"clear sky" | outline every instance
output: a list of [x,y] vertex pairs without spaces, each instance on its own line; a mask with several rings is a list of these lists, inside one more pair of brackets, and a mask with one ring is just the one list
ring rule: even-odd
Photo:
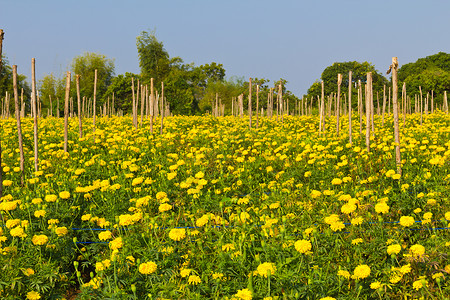
[[179,56],[187,63],[198,65],[213,62],[223,63],[227,78],[233,76],[267,78],[272,83],[280,78],[288,80],[288,89],[301,98],[313,82],[319,79],[323,69],[335,62],[354,61],[367,61],[373,63],[378,71],[385,73],[393,56],[397,56],[401,65],[441,51],[450,53],[450,1],[444,0],[419,1],[415,0],[379,0],[375,1],[359,0],[272,1],[258,0],[165,0],[161,1],[75,0],[0,0],[0,27],[6,32],[2,50],[12,64],[17,64],[19,73],[25,74],[31,82],[31,58],[36,58],[37,79],[51,73],[59,77],[64,74],[73,58],[87,51],[100,53],[115,60],[116,75],[127,72],[140,73],[135,38],[142,32],[156,30],[156,37],[162,42],[171,57]]

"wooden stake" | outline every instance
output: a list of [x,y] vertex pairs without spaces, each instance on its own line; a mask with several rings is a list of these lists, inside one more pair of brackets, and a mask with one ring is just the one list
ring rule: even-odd
[[339,135],[339,127],[340,109],[340,92],[342,80],[342,74],[338,74],[337,85],[338,83],[338,88],[336,106],[335,110],[336,120],[336,133],[338,137]]
[[383,91],[383,100],[382,115],[382,125],[384,128],[384,119],[386,104],[386,87],[384,84]]
[[95,135],[96,111],[96,97],[97,79],[97,69],[95,69],[94,78],[94,86],[93,103],[93,129],[94,143],[95,141]]
[[249,124],[249,129],[253,128],[252,127],[252,102],[251,104],[252,96],[252,80],[253,79],[249,78],[249,91],[248,102],[248,106]]
[[367,152],[370,152],[370,132],[371,110],[371,106],[370,101],[371,103],[371,98],[372,82],[372,73],[368,71],[367,76],[366,93],[365,97],[366,103],[366,140]]
[[[64,116],[64,152],[68,152],[68,127],[69,107],[70,88],[71,78],[71,74],[68,70],[66,77],[66,84],[65,97]],[[95,98],[95,93],[94,95],[94,100]]]
[[37,113],[36,88],[35,67],[35,58],[32,58],[32,104],[34,115],[34,151],[35,157],[34,161],[35,165],[35,170],[37,173],[38,169],[38,126]]
[[351,103],[352,89],[352,71],[349,71],[348,90],[348,108],[349,126],[349,142],[351,146],[352,144],[352,107]]
[[153,125],[154,107],[154,93],[153,78],[151,78],[150,91],[150,131],[152,135],[153,133]]
[[423,121],[423,98],[421,86],[419,86],[420,98],[420,125],[422,125]]
[[161,84],[161,107],[160,111],[161,117],[160,134],[161,136],[163,133],[163,128],[164,110],[164,85],[162,81]]
[[[77,96],[78,110],[79,128],[79,138],[82,138],[83,134],[82,133],[82,109],[80,93],[80,75],[76,75],[76,84]],[[84,100],[83,102],[83,108],[84,106]]]
[[397,78],[397,74],[398,62],[397,57],[392,57],[392,64],[389,69],[392,73],[392,79],[393,89],[392,87],[393,95],[393,103],[394,125],[394,135],[396,147],[395,146],[396,160],[398,174],[402,174],[401,163],[400,141],[399,126],[398,103],[397,99],[398,93]]
[[259,85],[257,85],[256,88],[256,128],[260,127],[259,126],[259,116],[258,118],[259,112]]
[[19,98],[17,88],[17,66],[13,64],[13,87],[14,91],[15,109],[15,115],[17,123],[18,138],[19,146],[20,160],[21,182],[21,186],[25,185],[24,184],[24,157],[23,146],[22,133],[21,124],[20,113]]
[[[3,195],[3,184],[2,175],[3,171],[2,162],[2,158],[1,137],[0,138],[0,199]],[[4,32],[1,28],[0,30],[0,74],[1,76],[2,66],[2,45],[4,37]],[[0,214],[3,221],[3,216],[0,211]]]

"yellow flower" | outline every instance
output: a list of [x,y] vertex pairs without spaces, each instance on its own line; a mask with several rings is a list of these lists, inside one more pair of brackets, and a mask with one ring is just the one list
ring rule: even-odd
[[99,239],[103,241],[106,240],[111,239],[112,235],[112,234],[108,229],[107,231],[103,231],[98,234]]
[[413,289],[417,290],[421,289],[424,285],[425,282],[425,286],[428,286],[428,284],[425,280],[421,279],[418,280],[413,282]]
[[67,228],[65,227],[56,227],[55,232],[59,237],[66,235],[68,232]]
[[351,275],[350,274],[348,271],[344,270],[339,270],[337,274],[339,276],[341,276],[347,279],[349,279]]
[[59,197],[62,199],[68,199],[70,197],[70,193],[67,191],[63,191],[59,193]]
[[158,192],[156,195],[157,200],[160,200],[167,197],[167,194],[164,192]]
[[189,276],[192,270],[193,269],[181,269],[180,272],[180,276],[184,278],[185,277]]
[[44,199],[46,202],[55,202],[57,200],[57,196],[52,194],[50,195],[46,195]]
[[41,298],[40,294],[38,292],[34,291],[29,291],[31,292],[28,292],[26,297],[27,297],[28,300],[37,300]]
[[13,182],[10,180],[3,180],[3,186],[8,187],[6,186],[11,186]]
[[387,202],[380,202],[375,205],[375,211],[378,213],[385,214],[389,212],[389,206],[385,203]]
[[176,241],[179,241],[185,238],[186,236],[186,230],[183,228],[179,228],[181,229],[174,228],[176,229],[171,229],[169,233],[169,238]]
[[335,222],[330,225],[330,227],[332,230],[333,231],[339,231],[345,228],[345,224],[343,222],[339,221]]
[[123,242],[122,237],[118,237],[113,240],[109,242],[109,245],[110,249],[115,250],[121,248],[122,248],[123,244]]
[[[328,297],[323,297],[318,300],[337,300],[333,297],[327,296]],[[357,148],[359,148],[358,146]]]
[[20,227],[16,227],[10,230],[10,235],[14,237],[21,237],[23,238],[27,236],[24,231],[22,227],[18,226]]
[[405,226],[403,227],[407,227],[412,226],[415,222],[413,217],[409,216],[402,216],[400,219],[400,225]]
[[369,266],[367,265],[358,265],[354,270],[354,275],[351,277],[354,279],[362,279],[367,278],[370,274],[371,270]]
[[35,245],[43,245],[48,242],[48,237],[45,235],[34,235],[32,239],[32,243]]
[[20,226],[21,220],[19,219],[10,219],[6,221],[6,227],[9,229],[14,228],[12,227]]
[[353,239],[352,241],[352,245],[357,245],[363,242],[363,239],[361,238],[356,238],[358,239]]
[[235,246],[233,244],[229,243],[228,244],[222,245],[222,251],[229,252],[227,251],[235,250]]
[[421,245],[417,244],[411,246],[409,250],[410,254],[414,257],[419,257],[425,254],[425,247]]
[[392,179],[397,180],[401,178],[401,174],[395,174],[391,176]]
[[372,282],[370,285],[370,288],[375,290],[380,288],[381,286],[382,288],[382,284],[378,281],[374,281],[376,282]]
[[387,249],[387,253],[390,255],[394,254],[398,254],[401,250],[401,245],[397,244],[392,244],[394,245],[389,245]]
[[271,274],[269,275],[274,275],[276,271],[276,266],[272,263],[271,263],[268,262],[260,264],[257,268],[257,272],[260,276],[265,277],[269,276],[268,275],[269,272]]
[[316,198],[320,197],[322,194],[321,192],[316,190],[312,190],[311,193],[311,198],[315,199]]
[[160,213],[161,212],[165,212],[172,209],[172,205],[171,205],[167,203],[162,203],[164,204],[160,204],[158,209]]
[[295,249],[299,252],[301,253],[305,253],[309,252],[312,248],[311,242],[307,240],[299,240],[294,243],[294,245]]
[[38,210],[34,212],[34,215],[36,218],[43,217],[46,215],[46,211],[44,210]]
[[345,214],[349,214],[356,210],[356,205],[352,203],[345,203],[341,208],[341,212]]
[[252,298],[252,292],[248,289],[240,289],[242,290],[238,290],[234,297],[237,297],[238,299],[247,300],[251,300]]
[[444,216],[447,221],[450,221],[450,211],[449,211],[445,213],[445,216]]
[[225,274],[221,273],[214,272],[212,275],[213,279],[221,279],[225,276],[223,275]]
[[199,276],[195,275],[190,275],[188,279],[188,284],[194,285],[198,285],[197,284],[201,283],[201,278]]
[[351,219],[351,224],[354,225],[360,225],[362,224],[364,219],[361,217],[356,217]]
[[335,178],[331,181],[332,185],[340,185],[342,182],[343,181],[339,178]]
[[154,273],[157,269],[157,265],[155,262],[151,261],[148,262],[139,264],[139,272],[146,275]]

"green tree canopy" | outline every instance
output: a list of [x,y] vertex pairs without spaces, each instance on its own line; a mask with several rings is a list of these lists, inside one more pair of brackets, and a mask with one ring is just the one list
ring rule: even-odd
[[153,30],[153,32],[142,31],[140,35],[137,37],[136,42],[138,53],[139,59],[139,63],[141,70],[141,74],[143,79],[149,82],[150,78],[154,78],[154,83],[159,83],[164,80],[169,75],[171,63],[168,52],[164,48],[163,43],[158,41]]
[[[4,98],[7,92],[9,93],[11,98],[10,105],[11,112],[14,108],[13,79],[13,75],[12,68],[9,64],[7,58],[3,55],[2,67],[3,65],[0,75],[0,99]],[[19,98],[21,93],[21,89],[25,90],[24,91],[24,101],[28,102],[27,107],[28,112],[30,107],[29,102],[31,93],[31,89],[30,85],[26,81],[26,76],[19,73],[17,78],[18,82],[18,88]]]
[[81,75],[80,82],[80,91],[81,97],[85,96],[87,98],[93,98],[94,86],[95,71],[97,68],[97,93],[96,97],[99,101],[100,104],[109,85],[111,84],[115,68],[113,59],[108,59],[105,55],[89,52],[87,52],[82,55],[77,56],[73,59],[71,64],[72,76],[72,95],[76,95],[76,88],[75,83],[76,75]]
[[103,97],[105,99],[110,98],[110,101],[112,101],[114,93],[115,110],[121,110],[125,112],[123,113],[131,112],[132,108],[132,78],[134,78],[135,84],[135,88],[137,88],[137,80],[140,79],[140,76],[132,73],[126,72],[124,75],[122,74],[112,78],[111,83],[108,87]]
[[57,101],[60,100],[60,110],[64,109],[63,108],[63,104],[65,93],[65,79],[63,78],[58,79],[52,73],[45,76],[38,81],[38,88],[40,95],[40,99],[42,103],[42,110],[45,114],[47,108],[50,108],[50,96],[52,101],[52,112],[57,108]]
[[[332,65],[328,67],[322,72],[321,79],[324,83],[324,91],[326,96],[332,93],[336,93],[338,88],[337,81],[338,74],[342,74],[343,78],[340,91],[347,92],[347,89],[343,87],[348,87],[349,71],[352,71],[352,86],[361,79],[361,83],[365,83],[367,78],[367,73],[372,71],[373,91],[382,90],[384,85],[388,86],[389,81],[380,73],[375,69],[374,65],[368,62],[364,62],[362,63],[354,61],[348,62],[336,62]],[[315,82],[308,90],[307,97],[312,97],[316,98],[321,96],[321,82]]]
[[406,84],[406,89],[407,93],[410,97],[414,97],[415,94],[419,94],[419,87],[420,85],[424,94],[433,92],[437,97],[438,102],[442,100],[444,91],[450,91],[450,54],[439,52],[439,53],[419,59],[415,62],[402,65],[398,72],[399,83],[400,89],[404,82]]

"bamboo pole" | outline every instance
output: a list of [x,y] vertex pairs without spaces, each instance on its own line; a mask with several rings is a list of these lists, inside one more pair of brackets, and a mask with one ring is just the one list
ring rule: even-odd
[[36,104],[37,106],[36,97],[36,88],[35,67],[35,58],[32,58],[32,104],[34,115],[34,151],[35,159],[34,157],[35,170],[37,173],[38,169],[38,127],[37,112],[36,114],[37,110]]
[[393,57],[392,60],[392,64],[390,68],[392,71],[393,96],[393,103],[394,125],[394,135],[396,147],[395,146],[396,159],[397,169],[399,174],[403,173],[402,172],[401,165],[400,139],[399,126],[398,122],[399,122],[398,110],[397,97],[398,93],[397,78],[397,74],[398,62],[397,57]]
[[23,144],[22,133],[21,124],[20,113],[19,98],[17,88],[17,65],[13,65],[13,87],[14,91],[15,109],[15,115],[17,124],[18,138],[19,146],[20,160],[21,182],[21,186],[25,185],[24,184],[24,159]]
[[366,108],[366,142],[367,152],[370,152],[370,129],[371,123],[370,125],[371,115],[371,106],[370,101],[371,103],[371,98],[372,82],[372,73],[368,71],[367,75],[366,94],[365,92],[366,98],[365,96]]
[[406,125],[406,108],[407,104],[406,97],[406,84],[404,81],[402,88],[402,97],[403,115],[403,126],[405,129]]
[[447,91],[444,91],[444,101],[443,99],[445,113],[448,114],[448,108],[447,95]]
[[336,133],[338,137],[339,135],[339,127],[340,109],[340,95],[342,80],[342,74],[338,74],[337,85],[338,83],[338,89],[337,96],[335,113],[336,117]]
[[[2,164],[2,156],[1,139],[1,135],[0,137],[0,199],[3,195],[3,184],[2,175],[3,171]],[[4,37],[4,32],[1,28],[0,30],[0,74],[1,76],[2,66],[2,45]],[[0,211],[0,215],[3,221],[3,216]]]
[[[279,95],[280,103],[282,103],[283,100],[282,95],[282,85],[280,81],[279,88],[279,93],[278,93]],[[283,124],[284,122],[284,118],[283,114],[284,112],[282,106],[282,104],[280,108],[281,110],[280,112],[281,116],[281,120]]]
[[324,87],[324,81],[322,81],[321,84],[321,103],[319,111],[319,132],[325,132],[325,116],[324,114],[325,110],[325,106]]
[[358,104],[359,110],[358,108],[359,118],[359,126],[360,136],[362,136],[362,116],[363,112],[362,103],[362,87],[361,80],[359,80],[358,83]]
[[382,125],[384,128],[384,118],[386,106],[386,87],[384,84],[383,91],[383,99],[382,116]]
[[95,135],[96,111],[96,98],[97,80],[97,69],[95,69],[94,78],[94,86],[93,103],[93,129],[94,143],[95,141]]
[[[78,110],[79,128],[79,138],[82,138],[83,134],[82,133],[82,114],[81,110],[82,108],[81,104],[80,89],[80,75],[76,75],[76,84],[77,96]],[[84,105],[84,102],[83,103]]]
[[161,117],[160,134],[161,136],[163,133],[163,129],[164,111],[164,93],[164,84],[165,83],[161,82],[161,107],[160,111]]
[[152,135],[153,133],[153,125],[154,107],[154,91],[153,78],[151,78],[150,89],[150,131]]
[[259,126],[259,85],[257,85],[256,88],[256,128],[260,127]]
[[352,144],[352,107],[351,103],[352,89],[352,71],[349,71],[348,90],[348,109],[349,127],[349,142],[351,146]]
[[24,95],[24,90],[22,87],[21,92],[21,105],[20,114],[21,118],[24,118],[25,116],[25,110]]
[[135,108],[135,94],[134,83],[134,79],[132,76],[132,117],[133,127],[135,124],[134,118],[135,112],[134,113]]
[[[71,78],[71,74],[68,70],[66,77],[66,82],[65,97],[64,116],[64,152],[68,152],[68,127],[69,107],[70,88]],[[95,98],[95,93],[94,96]]]
[[142,128],[143,118],[144,114],[145,98],[145,92],[143,84],[141,87],[141,115],[140,124],[140,128]]
[[421,86],[419,86],[420,98],[420,125],[422,125],[423,121],[423,96]]
[[252,93],[252,78],[249,78],[249,88],[248,103],[248,107],[249,125],[249,129],[253,128],[252,127]]

